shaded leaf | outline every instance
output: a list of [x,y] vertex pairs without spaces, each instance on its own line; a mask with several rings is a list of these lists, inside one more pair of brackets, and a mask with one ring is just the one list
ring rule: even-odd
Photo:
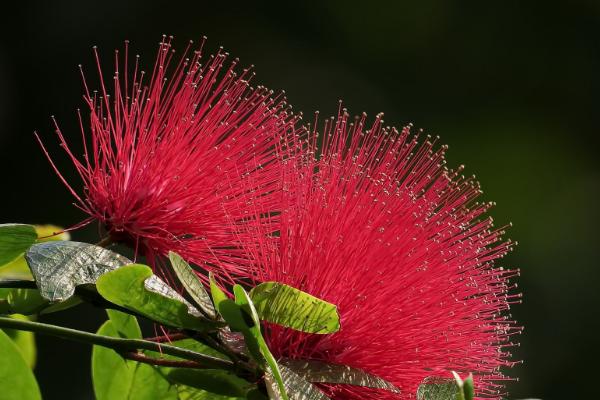
[[215,309],[209,295],[201,282],[187,262],[177,254],[173,252],[169,252],[169,258],[172,266],[179,280],[190,296],[197,307],[210,318],[214,319],[216,315]]
[[[229,357],[207,345],[196,340],[191,338],[182,339],[170,342],[169,345],[186,349],[191,350],[195,352],[204,354],[219,358],[226,360],[229,360]],[[180,357],[148,350],[143,353],[151,357],[164,359],[169,360],[182,360]]]
[[244,398],[220,395],[203,390],[183,385],[177,385],[178,395],[178,400],[239,400]]
[[417,389],[417,400],[455,400],[459,392],[459,388],[455,380],[436,377],[426,377]]
[[37,313],[47,306],[48,301],[42,297],[37,289],[0,289],[0,314],[22,314],[29,315]]
[[7,334],[0,330],[0,389],[0,400],[41,400],[41,396],[38,385],[32,371],[26,362],[16,344],[11,340]]
[[196,330],[204,330],[214,327],[214,323],[205,320],[197,310],[175,291],[153,274],[149,266],[137,264],[131,264],[106,273],[97,279],[96,287],[101,296],[109,301],[164,325],[180,328]]
[[336,306],[290,286],[275,282],[266,282],[258,285],[249,292],[260,319],[308,333],[327,334],[337,332],[340,328],[339,317]]
[[[260,321],[256,310],[248,294],[241,286],[236,284],[233,288],[235,296],[235,302],[242,310],[244,314],[249,315],[251,320],[247,322],[247,329],[243,331],[249,351],[253,353],[253,349],[257,346],[268,367],[267,371],[277,384],[279,390],[279,394],[283,400],[287,400],[288,398],[280,370],[278,365],[274,357],[270,351],[262,335],[260,327]],[[257,361],[261,364],[260,360]]]
[[310,382],[344,384],[387,390],[394,393],[400,393],[399,389],[389,382],[377,376],[368,373],[362,370],[339,364],[332,364],[314,360],[291,360],[280,360],[280,364],[287,367],[304,379]]
[[195,369],[171,368],[166,373],[167,379],[174,383],[181,384],[191,387],[204,390],[218,395],[234,397],[246,397],[247,392],[255,386],[247,381],[238,377],[231,372],[217,369]]
[[34,226],[23,224],[0,224],[0,265],[3,265],[13,260],[26,251],[30,246],[34,244],[37,238],[37,234]]
[[95,284],[99,276],[106,272],[114,270],[123,265],[131,263],[128,259],[116,253],[98,246],[84,243],[65,241],[53,241],[33,245],[27,252],[25,256],[40,291],[41,296],[51,302],[65,301],[74,295],[76,286],[87,284]]
[[[99,346],[93,346],[92,359],[92,371],[94,391],[97,400],[178,400],[177,389],[168,382],[160,372],[155,367],[122,358],[118,353],[111,349]],[[138,339],[142,337],[140,329],[135,317],[113,310],[109,310],[109,319],[101,326],[97,333],[103,335],[126,338]]]
[[232,300],[224,292],[217,284],[212,273],[209,274],[211,294],[215,308],[227,323],[232,330],[241,332],[247,329],[247,323],[248,323],[242,314],[241,308]]
[[[289,368],[281,364],[280,368],[285,389],[291,400],[326,400],[330,398],[314,385],[301,377]],[[265,375],[265,382],[269,396],[271,400],[282,400],[281,391],[271,373],[270,372]]]
[[[35,367],[37,353],[34,333],[22,330],[8,329],[2,329],[7,335],[16,345],[28,366],[32,369]],[[11,318],[25,320],[29,320],[29,318],[20,314],[15,314],[10,316]]]

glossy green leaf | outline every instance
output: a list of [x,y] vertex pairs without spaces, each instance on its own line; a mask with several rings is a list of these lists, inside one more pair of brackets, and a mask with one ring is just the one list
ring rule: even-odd
[[[3,329],[4,333],[13,341],[21,353],[28,366],[32,369],[35,367],[37,353],[34,333],[21,330],[7,329]],[[30,318],[20,314],[16,314],[9,316],[12,318],[24,320],[29,320]]]
[[[125,359],[113,350],[99,346],[94,346],[92,353],[92,372],[94,391],[97,400],[178,400],[177,388],[166,380],[156,367]],[[109,310],[109,319],[98,329],[98,334],[109,336],[136,339],[142,338],[141,332],[135,317],[117,311]]]
[[255,306],[260,319],[308,333],[327,334],[337,332],[340,328],[339,317],[336,306],[332,304],[287,285],[275,282],[264,282],[251,290],[250,296]]
[[[307,381],[290,369],[282,365],[280,367],[285,389],[291,400],[328,400],[330,398],[314,385]],[[281,400],[284,398],[281,394],[280,388],[277,384],[271,373],[270,372],[265,375],[265,382],[269,396],[271,400]]]
[[216,312],[210,297],[203,285],[190,266],[186,261],[177,254],[173,252],[169,252],[169,258],[172,266],[179,280],[184,287],[196,306],[208,317],[212,319],[216,318]]
[[128,259],[116,253],[98,246],[84,243],[65,241],[53,241],[36,244],[30,247],[25,256],[39,289],[41,296],[51,302],[65,301],[73,296],[78,285],[95,284],[99,276],[109,271],[115,270],[119,267],[131,263]]
[[6,333],[0,330],[0,389],[0,400],[41,400],[40,392],[36,381],[32,371],[23,357],[22,353]]
[[280,364],[285,366],[309,382],[318,383],[328,383],[354,385],[386,390],[395,393],[400,393],[400,390],[392,384],[377,376],[368,373],[362,370],[343,365],[326,363],[314,360],[291,360],[280,360]]
[[215,326],[203,317],[200,313],[180,295],[152,273],[150,267],[138,264],[131,264],[107,273],[99,277],[96,283],[96,287],[101,296],[109,301],[146,317],[161,324],[173,327],[196,330],[207,330]]
[[37,234],[34,226],[23,224],[0,224],[0,266],[10,262],[26,251],[31,246],[34,244],[37,238]]
[[268,367],[267,371],[277,384],[281,398],[284,400],[288,399],[287,393],[284,384],[279,367],[274,357],[270,351],[262,335],[259,317],[251,299],[242,286],[236,284],[233,288],[235,296],[235,301],[237,305],[241,307],[244,315],[250,315],[251,321],[246,316],[247,324],[247,330],[243,331],[247,346],[252,354],[253,342],[257,346]]

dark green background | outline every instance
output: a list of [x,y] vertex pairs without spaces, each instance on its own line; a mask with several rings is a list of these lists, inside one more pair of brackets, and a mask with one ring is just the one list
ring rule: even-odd
[[[536,397],[545,399],[596,398],[599,354],[598,316],[600,273],[597,268],[599,167],[597,162],[600,88],[600,1],[435,1],[410,2],[336,1],[313,2],[184,2],[112,1],[94,2],[40,1],[24,2],[15,10],[3,9],[3,42],[0,48],[0,168],[3,172],[0,221],[72,224],[84,218],[49,167],[32,137],[35,129],[50,143],[53,139],[49,116],[55,114],[68,137],[78,136],[75,108],[83,106],[77,64],[92,65],[91,45],[98,44],[107,60],[126,38],[147,64],[152,62],[161,33],[174,34],[179,45],[207,34],[212,51],[221,44],[245,64],[256,64],[257,81],[275,89],[285,88],[294,107],[310,115],[317,109],[326,115],[334,113],[341,98],[353,113],[385,111],[387,123],[400,126],[410,122],[450,144],[449,165],[467,164],[467,174],[476,173],[485,191],[485,199],[499,202],[493,212],[498,224],[515,223],[509,235],[521,244],[502,264],[523,269],[519,284],[525,295],[523,305],[514,307],[514,316],[527,328],[514,355],[526,362],[511,372],[521,380],[510,385],[511,398]],[[40,337],[40,357],[37,373],[46,399],[84,399],[92,397],[89,375],[89,347]],[[43,319],[93,330],[99,325],[102,313],[85,307]],[[94,228],[74,234],[77,239],[94,241]],[[73,171],[63,162],[65,174],[73,177]]]

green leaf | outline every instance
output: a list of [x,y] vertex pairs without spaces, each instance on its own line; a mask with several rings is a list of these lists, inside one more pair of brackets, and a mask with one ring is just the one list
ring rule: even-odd
[[0,314],[22,314],[29,315],[37,313],[47,306],[48,302],[45,298],[44,300],[37,289],[0,289]]
[[37,242],[39,243],[51,241],[66,241],[70,240],[70,235],[68,232],[64,232],[62,227],[57,226],[48,224],[49,225],[34,225],[37,235]]
[[173,327],[203,331],[214,327],[215,325],[202,317],[200,313],[180,295],[152,273],[150,267],[138,264],[131,264],[106,273],[97,279],[96,287],[101,296],[109,301],[146,317],[161,324]]
[[248,321],[244,318],[240,307],[232,300],[220,288],[216,282],[212,273],[209,273],[210,286],[212,298],[216,309],[223,318],[229,325],[232,330],[241,332],[247,329],[247,325]]
[[284,400],[288,400],[287,394],[278,364],[269,349],[261,333],[259,317],[251,299],[242,286],[236,284],[233,288],[235,296],[235,302],[245,313],[251,317],[251,321],[248,321],[247,330],[243,331],[247,346],[251,353],[253,348],[257,346],[268,367],[267,371],[277,384],[281,398]]
[[[97,400],[178,400],[177,389],[168,382],[160,372],[155,367],[122,358],[118,353],[111,349],[94,345],[92,353],[92,372],[94,391]],[[97,333],[103,335],[126,338],[141,339],[141,332],[135,317],[117,311],[109,310],[109,319],[101,326]]]
[[0,267],[0,280],[20,280],[33,281],[34,279],[32,275],[28,265],[25,259],[24,254],[20,254],[19,256],[10,262],[1,266]]
[[216,318],[216,312],[210,297],[201,282],[187,262],[176,253],[172,252],[169,252],[169,258],[173,268],[179,280],[184,287],[196,306],[208,317],[212,319]]
[[417,392],[417,400],[455,400],[460,390],[455,380],[451,379],[436,377],[426,377],[419,386]]
[[449,378],[431,377],[425,378],[419,387],[417,393],[417,400],[473,400],[474,394],[473,376],[471,374],[463,381],[457,373],[453,371],[452,372],[454,379]]
[[0,400],[41,400],[41,395],[36,381],[32,371],[24,359],[22,354],[14,342],[4,332],[0,331],[0,389]]
[[234,397],[246,397],[247,392],[255,386],[243,379],[238,377],[231,372],[217,369],[195,369],[171,368],[166,374],[167,379],[175,383],[207,391],[218,395]]
[[[230,360],[226,355],[216,350],[209,346],[194,339],[189,338],[179,340],[170,342],[169,345],[186,349],[226,360]],[[168,360],[183,360],[179,357],[176,356],[147,350],[143,353],[151,357],[158,358],[162,358]]]
[[33,245],[27,252],[25,256],[40,291],[41,296],[51,302],[65,301],[74,295],[76,287],[80,285],[95,284],[99,276],[106,272],[114,270],[123,265],[131,263],[128,259],[116,253],[98,246],[84,243],[65,241],[53,241]]
[[244,398],[220,395],[203,390],[183,385],[177,385],[178,395],[178,400],[239,400]]
[[473,400],[474,394],[474,385],[473,378],[472,374],[469,374],[468,378],[464,380],[463,385],[463,392],[465,400]]
[[261,319],[300,331],[319,334],[328,334],[336,332],[340,329],[339,317],[336,306],[332,304],[287,285],[275,282],[266,282],[260,284],[251,290],[250,296]]
[[[36,351],[35,337],[34,333],[22,330],[6,329],[2,329],[6,334],[15,344],[21,353],[28,366],[32,369],[35,367],[37,350]],[[25,320],[29,320],[29,318],[20,314],[15,314],[10,316],[11,318]]]
[[280,360],[280,364],[285,366],[309,382],[317,383],[324,383],[345,384],[386,390],[395,393],[400,393],[400,390],[392,384],[377,376],[368,373],[362,370],[343,365],[326,363],[314,360],[291,360]]
[[[330,398],[314,385],[307,381],[290,369],[282,365],[280,368],[285,389],[291,400],[328,400]],[[271,400],[280,400],[284,399],[280,388],[276,383],[276,381],[270,372],[265,375],[265,382],[269,396]]]
[[[26,261],[23,252],[14,259],[4,265],[0,264],[0,280],[25,280],[34,281],[31,271]],[[51,225],[36,225],[34,226],[37,236],[37,241],[38,243],[50,241],[64,240],[68,240],[70,234],[64,233],[54,235],[55,232],[60,232],[63,228]]]
[[3,265],[13,260],[26,251],[31,246],[34,244],[37,238],[37,234],[34,226],[23,224],[0,224],[0,265]]
[[472,400],[474,396],[474,390],[473,377],[471,373],[468,375],[467,379],[463,381],[460,377],[456,372],[452,371],[453,377],[454,375],[455,382],[458,387],[458,392],[456,396],[456,400]]

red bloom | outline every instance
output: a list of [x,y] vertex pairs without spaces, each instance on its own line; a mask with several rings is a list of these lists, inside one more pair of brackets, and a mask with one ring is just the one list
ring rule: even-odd
[[[451,377],[450,370],[475,374],[478,397],[499,399],[505,377],[498,368],[515,364],[509,360],[510,336],[520,331],[506,315],[510,303],[518,302],[520,295],[510,294],[509,278],[517,274],[494,266],[494,261],[509,252],[511,241],[502,241],[503,229],[493,229],[491,218],[484,218],[490,205],[474,202],[481,192],[476,182],[444,167],[445,146],[437,147],[429,138],[422,143],[405,128],[401,132],[383,127],[380,115],[367,130],[364,115],[350,124],[345,110],[335,123],[331,120],[325,124],[322,155],[318,161],[309,157],[302,162],[288,164],[284,179],[282,197],[282,212],[278,234],[267,236],[260,249],[249,249],[253,259],[252,276],[256,282],[273,280],[291,285],[337,305],[341,316],[341,331],[332,335],[310,335],[271,325],[265,328],[265,335],[272,350],[277,357],[314,359],[353,366],[382,377],[402,389],[402,395],[347,385],[322,385],[323,389],[335,399],[372,399],[412,398],[423,379],[430,376]],[[264,231],[264,226],[256,226],[255,231]]]
[[57,125],[56,129],[61,142],[81,177],[84,187],[83,195],[78,194],[57,171],[63,181],[77,200],[78,206],[91,217],[86,221],[97,220],[102,223],[113,240],[128,243],[152,261],[155,255],[163,255],[170,250],[178,252],[186,259],[209,269],[218,260],[222,273],[238,273],[244,264],[241,253],[234,248],[238,240],[245,240],[226,227],[226,215],[240,221],[257,207],[271,209],[274,200],[273,189],[278,183],[280,163],[275,159],[274,150],[281,138],[294,134],[297,117],[293,115],[282,96],[271,97],[273,92],[261,86],[251,87],[249,81],[254,74],[245,68],[239,76],[236,71],[237,59],[226,66],[227,53],[221,52],[202,60],[202,45],[189,56],[191,43],[177,63],[173,63],[171,40],[164,38],[160,44],[157,58],[149,82],[145,72],[140,70],[137,55],[132,70],[128,64],[128,47],[126,42],[124,59],[121,66],[119,51],[115,51],[115,71],[110,95],[103,80],[98,54],[95,50],[101,85],[100,93],[90,92],[84,76],[85,93],[84,98],[89,108],[89,125],[80,117],[84,156],[80,159],[74,155]]

